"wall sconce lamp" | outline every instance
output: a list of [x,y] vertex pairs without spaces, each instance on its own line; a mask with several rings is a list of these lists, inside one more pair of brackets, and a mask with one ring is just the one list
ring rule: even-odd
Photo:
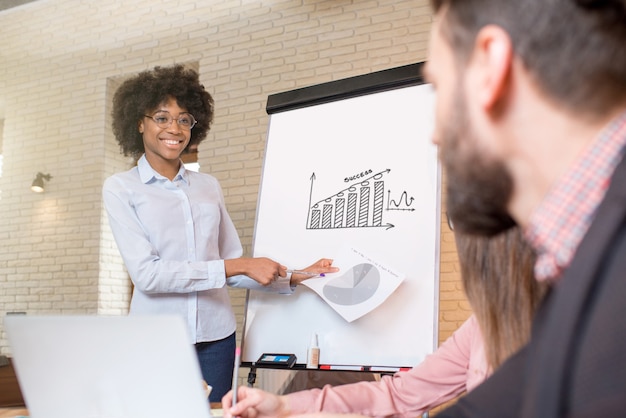
[[33,192],[40,193],[44,192],[44,180],[48,181],[53,177],[49,174],[44,174],[40,172],[38,172],[33,182],[32,181],[31,189]]

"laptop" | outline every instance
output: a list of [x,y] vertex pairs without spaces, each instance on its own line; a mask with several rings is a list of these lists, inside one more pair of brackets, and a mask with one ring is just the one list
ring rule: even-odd
[[210,417],[211,413],[195,351],[188,341],[186,328],[181,318],[170,316],[29,316],[5,316],[4,323],[18,380],[31,418],[169,418],[173,417],[200,418]]

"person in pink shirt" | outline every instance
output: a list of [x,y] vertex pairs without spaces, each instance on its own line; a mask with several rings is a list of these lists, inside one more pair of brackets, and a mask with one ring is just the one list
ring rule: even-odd
[[316,412],[337,413],[355,413],[376,417],[416,417],[476,387],[497,367],[527,341],[534,312],[545,292],[546,286],[534,279],[533,270],[535,259],[534,252],[524,241],[518,227],[491,238],[455,234],[463,284],[474,313],[432,354],[426,357],[424,361],[410,370],[384,376],[377,382],[360,382],[337,386],[327,385],[320,389],[312,389],[279,396],[255,388],[243,387],[238,388],[238,403],[231,408],[232,392],[227,393],[222,400],[225,417],[238,416],[245,418],[277,417]]

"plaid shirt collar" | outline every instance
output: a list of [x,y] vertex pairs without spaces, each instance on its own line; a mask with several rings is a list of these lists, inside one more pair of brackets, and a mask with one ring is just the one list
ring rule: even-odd
[[536,250],[538,258],[535,267],[536,279],[542,281],[557,281],[563,272],[569,265],[580,242],[587,231],[610,183],[612,174],[622,158],[626,141],[626,111],[605,127],[570,169],[556,183],[531,216],[526,234],[526,238]]

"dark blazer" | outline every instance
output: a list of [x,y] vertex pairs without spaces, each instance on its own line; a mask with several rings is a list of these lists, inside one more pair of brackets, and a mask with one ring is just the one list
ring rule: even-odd
[[499,418],[512,417],[536,418],[567,417],[626,417],[626,159],[620,163],[612,177],[611,184],[593,222],[578,248],[570,266],[547,297],[535,318],[531,340],[528,345],[502,365],[491,377],[454,405],[438,414],[436,418],[453,417]]

